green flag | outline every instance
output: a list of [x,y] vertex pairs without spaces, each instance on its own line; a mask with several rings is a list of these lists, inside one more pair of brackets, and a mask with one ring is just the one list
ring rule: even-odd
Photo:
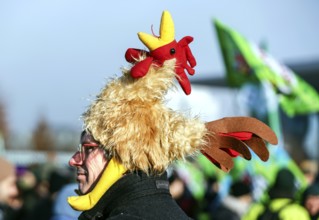
[[297,75],[290,69],[276,60],[269,54],[256,45],[250,42],[237,32],[226,26],[215,19],[214,23],[227,71],[227,78],[230,86],[238,87],[248,82],[258,83],[264,81],[271,83],[278,96],[278,99],[281,107],[287,115],[292,116],[299,114],[305,114],[314,113],[319,111],[319,95],[316,90]]

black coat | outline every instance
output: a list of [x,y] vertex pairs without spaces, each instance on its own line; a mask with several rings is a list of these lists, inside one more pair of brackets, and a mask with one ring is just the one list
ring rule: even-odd
[[140,172],[130,173],[126,175],[119,180],[103,195],[99,201],[91,210],[85,211],[79,216],[80,220],[92,219],[93,220],[108,219],[112,220],[125,219],[163,220],[177,220],[190,219],[181,209],[173,199],[170,194],[169,189],[169,185],[166,173],[160,176],[148,176],[144,173]]

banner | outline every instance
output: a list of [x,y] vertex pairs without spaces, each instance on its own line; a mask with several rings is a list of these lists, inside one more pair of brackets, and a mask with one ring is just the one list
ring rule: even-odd
[[247,40],[237,32],[227,27],[219,21],[215,20],[214,23],[224,60],[227,72],[227,77],[230,86],[238,87],[248,82],[257,83],[265,81],[270,83],[277,94],[280,106],[285,113],[289,116],[293,116],[299,114],[305,114],[314,113],[319,111],[319,95],[315,89],[297,75],[290,69],[276,60],[269,54],[255,44]]

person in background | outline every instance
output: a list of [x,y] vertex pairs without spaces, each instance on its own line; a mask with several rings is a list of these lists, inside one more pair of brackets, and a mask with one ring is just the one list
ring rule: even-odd
[[77,219],[80,213],[80,212],[74,210],[69,206],[67,202],[67,198],[70,196],[75,196],[76,194],[74,190],[77,186],[77,184],[75,183],[69,183],[62,187],[62,189],[58,192],[54,202],[53,209],[53,215],[51,219],[49,220],[72,220]]
[[204,197],[200,204],[201,214],[202,218],[206,219],[208,218],[209,219],[211,215],[211,213],[213,213],[220,204],[221,200],[220,187],[220,183],[218,180],[217,176],[213,175],[211,176],[206,176],[205,180],[206,182],[206,186],[205,190]]
[[247,212],[252,201],[252,187],[249,181],[250,180],[243,180],[239,179],[241,180],[236,180],[232,183],[229,191],[229,195],[222,199],[221,204],[215,209],[211,215],[214,220],[240,220],[245,213]]
[[312,220],[319,220],[319,182],[314,182],[314,183],[306,188],[302,195],[302,203],[301,203],[307,210]]
[[195,219],[199,208],[198,206],[198,202],[192,194],[186,183],[183,179],[183,178],[179,176],[178,172],[174,171],[173,171],[168,180],[169,180],[169,185],[170,185],[169,189],[172,196],[172,197],[182,209],[188,216]]
[[19,217],[18,219],[28,220],[30,213],[34,210],[34,208],[37,203],[41,198],[38,194],[36,189],[38,185],[39,179],[35,173],[33,169],[34,164],[30,165],[18,165],[17,168],[17,185],[19,190],[19,194],[18,199],[21,203],[21,207],[17,210]]
[[0,220],[7,220],[14,219],[13,216],[15,212],[13,203],[15,199],[18,195],[18,189],[16,183],[16,177],[15,166],[10,162],[4,158],[0,157],[0,170],[1,168],[0,177]]
[[307,184],[308,185],[312,185],[315,180],[318,174],[318,163],[314,160],[303,160],[299,165],[300,169],[303,173],[305,177]]
[[271,219],[294,220],[306,220],[311,219],[306,209],[297,202],[295,197],[297,189],[295,183],[295,177],[293,173],[288,169],[284,167],[277,172],[274,184],[272,184],[268,190],[268,194],[269,198],[267,202],[264,203],[260,202],[253,204],[245,215],[244,214],[243,220],[267,220]]
[[53,210],[56,197],[59,192],[65,185],[70,183],[71,181],[71,177],[69,174],[68,170],[64,168],[60,168],[56,167],[56,168],[50,170],[48,176],[48,191],[47,195],[43,196],[44,197],[39,197],[36,203],[32,209],[28,214],[26,219],[30,220],[37,219],[49,220],[53,215]]

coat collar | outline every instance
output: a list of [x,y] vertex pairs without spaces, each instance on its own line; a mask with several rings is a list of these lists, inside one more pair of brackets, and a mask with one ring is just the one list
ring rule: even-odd
[[140,171],[136,172],[128,173],[114,184],[101,198],[98,202],[92,209],[82,212],[79,218],[80,220],[91,219],[104,219],[110,215],[111,211],[115,208],[119,206],[124,206],[129,203],[136,198],[154,194],[169,193],[169,183],[167,179],[167,173],[160,175],[148,175]]

